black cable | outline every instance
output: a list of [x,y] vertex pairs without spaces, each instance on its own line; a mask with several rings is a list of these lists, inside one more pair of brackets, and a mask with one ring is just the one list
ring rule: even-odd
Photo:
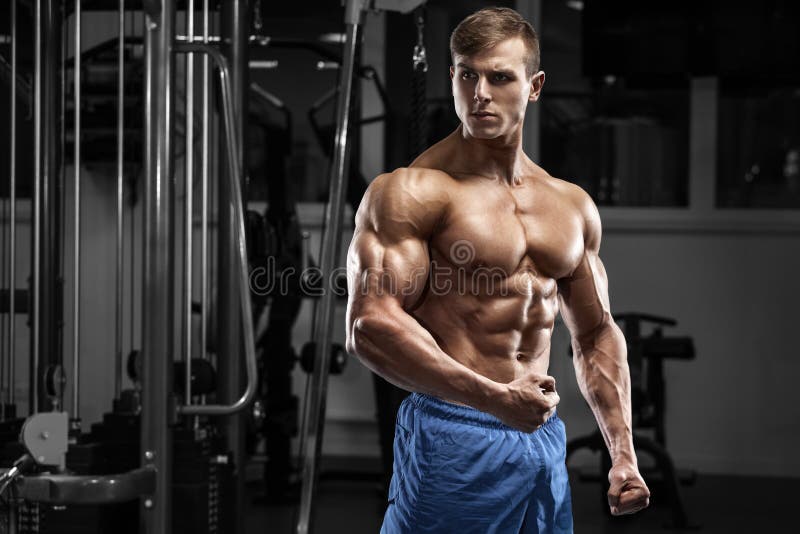
[[408,132],[409,136],[408,148],[409,152],[408,156],[411,161],[428,147],[427,98],[426,90],[427,82],[427,71],[428,67],[423,37],[424,37],[425,14],[424,7],[420,6],[414,11],[414,19],[417,29],[417,42],[414,48],[412,59],[413,63],[411,95],[411,118]]

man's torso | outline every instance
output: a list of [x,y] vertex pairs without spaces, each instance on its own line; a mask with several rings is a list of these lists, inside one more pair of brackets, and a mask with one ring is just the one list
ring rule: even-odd
[[501,181],[455,171],[438,159],[434,148],[412,165],[426,172],[445,172],[450,201],[445,215],[428,243],[431,264],[427,287],[411,313],[434,337],[444,352],[475,371],[495,381],[506,383],[528,372],[548,373],[550,341],[558,309],[557,280],[569,275],[579,263],[584,253],[583,220],[570,195],[572,185],[552,177],[530,161],[529,170],[519,184],[510,185]]

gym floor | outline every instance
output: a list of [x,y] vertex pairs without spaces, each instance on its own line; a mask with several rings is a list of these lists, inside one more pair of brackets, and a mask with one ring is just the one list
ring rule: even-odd
[[[670,511],[666,504],[660,503],[656,489],[649,509],[635,516],[613,518],[606,515],[601,506],[600,483],[580,481],[576,473],[571,473],[575,533],[583,534],[628,533],[645,534],[668,534],[686,532],[699,532],[711,534],[730,534],[743,532],[776,533],[796,531],[795,497],[800,480],[789,478],[776,478],[706,475],[698,475],[693,485],[682,486],[681,490],[693,528],[686,530],[669,528]],[[347,480],[325,476],[323,467],[323,479],[320,485],[316,505],[315,534],[373,534],[378,532],[382,521],[384,501],[379,485],[374,481]],[[295,507],[290,505],[262,505],[254,502],[262,491],[258,483],[249,483],[248,491],[247,534],[277,533],[292,534],[295,518]],[[363,460],[352,464],[362,473],[369,460]]]

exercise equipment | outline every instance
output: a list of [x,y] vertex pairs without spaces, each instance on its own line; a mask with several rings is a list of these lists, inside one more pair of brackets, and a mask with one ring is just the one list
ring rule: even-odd
[[[358,39],[363,12],[368,6],[364,0],[348,0],[345,6],[346,34],[337,101],[335,147],[331,169],[330,192],[325,214],[323,241],[320,263],[323,280],[327,280],[334,268],[340,247],[344,201],[347,189],[347,170],[349,166],[349,150],[348,137],[353,79]],[[314,371],[311,377],[309,393],[306,399],[306,416],[303,422],[302,480],[301,499],[296,530],[297,534],[306,534],[310,531],[313,519],[311,514],[318,473],[319,454],[321,450],[330,356],[329,348],[331,343],[334,299],[334,292],[329,290],[324,292],[318,304],[315,316],[314,341],[316,349]],[[407,12],[421,4],[421,1],[405,1],[375,0],[373,8]]]
[[[621,322],[628,348],[628,362],[630,370],[633,424],[633,443],[637,452],[643,452],[655,459],[657,472],[661,475],[661,488],[672,511],[672,528],[687,528],[691,526],[679,489],[678,473],[666,448],[666,431],[664,421],[666,406],[663,366],[664,359],[692,360],[695,356],[694,346],[691,337],[664,337],[662,327],[678,325],[674,319],[640,313],[622,313],[614,315],[615,320]],[[566,462],[578,449],[585,448],[601,453],[600,480],[602,484],[602,497],[603,509],[608,512],[606,495],[609,487],[606,475],[611,467],[611,460],[599,429],[588,435],[572,439],[567,443]],[[656,329],[645,338],[641,332],[643,324],[654,324]],[[641,431],[654,431],[654,438],[650,438]],[[645,475],[648,484],[653,485],[654,479]],[[691,482],[695,478],[691,474],[686,481]]]
[[[35,33],[33,101],[35,121],[32,268],[30,290],[21,294],[15,287],[16,273],[2,279],[4,304],[11,316],[28,311],[31,325],[29,420],[14,419],[14,339],[3,336],[2,381],[7,390],[0,430],[2,464],[10,467],[7,489],[13,497],[4,503],[18,520],[8,527],[12,532],[136,532],[140,521],[147,532],[234,532],[237,519],[236,464],[235,429],[225,432],[208,417],[238,413],[248,406],[256,390],[256,360],[247,275],[245,225],[242,203],[241,136],[235,128],[242,119],[234,78],[243,72],[240,63],[234,66],[210,43],[210,2],[203,0],[203,38],[194,39],[194,0],[186,1],[189,38],[184,42],[174,42],[175,1],[137,3],[144,40],[125,36],[131,6],[118,1],[118,37],[89,50],[82,50],[81,28],[85,9],[108,8],[92,2],[35,0],[33,14]],[[85,238],[83,172],[86,163],[104,163],[88,146],[112,139],[116,149],[115,275],[113,331],[114,409],[85,434],[80,426],[82,356],[86,348],[79,335],[85,327],[85,277],[80,262]],[[229,226],[218,232],[220,261],[231,267],[219,292],[230,299],[217,316],[244,351],[226,345],[217,359],[227,377],[238,375],[243,359],[248,381],[239,388],[225,382],[227,398],[218,390],[217,372],[206,358],[206,317],[209,306],[208,231],[213,134],[210,117],[213,99],[209,79],[212,61],[219,79],[219,101],[227,170],[221,173],[227,194],[221,194],[220,218]],[[143,138],[144,197],[142,297],[142,343],[137,344],[133,327],[128,333],[134,389],[122,390],[124,283],[124,189],[129,180],[126,166],[136,155],[128,141]],[[203,316],[200,357],[194,357],[192,332],[194,243],[194,55],[204,57],[203,109],[202,172],[200,311]],[[185,122],[184,210],[179,214],[175,189],[176,123]],[[137,72],[142,72],[144,109],[144,135],[135,135],[128,89]],[[184,121],[176,120],[175,56],[188,55]],[[62,336],[63,284],[72,299],[70,336]],[[67,152],[72,154],[68,180],[76,195],[66,206],[63,180]],[[11,236],[16,236],[16,172],[12,168]],[[69,416],[60,411],[58,427],[49,409],[64,409],[65,378],[70,380]],[[61,231],[67,227],[73,253],[64,259]],[[57,436],[63,447],[56,462],[46,448]],[[11,3],[13,48],[16,52],[17,0]],[[32,462],[24,460],[16,436],[22,432]],[[67,41],[65,16],[74,19],[75,40]],[[145,64],[137,71],[138,56],[129,52],[143,43]],[[12,88],[17,88],[17,56],[11,54]],[[131,238],[131,285],[137,273]],[[67,345],[72,360],[64,366],[62,347]],[[242,316],[232,329],[226,321],[230,315]],[[63,280],[64,264],[71,263],[69,280]],[[115,116],[117,122],[109,127],[100,118]],[[173,222],[182,220],[184,232],[177,232]],[[11,113],[16,121],[16,94]],[[225,17],[232,2],[222,5]],[[131,303],[140,297],[131,289]],[[208,510],[208,516],[187,511]],[[16,265],[13,244],[10,264]],[[172,362],[177,351],[183,361]],[[70,41],[69,51],[60,47]]]
[[[334,342],[330,350],[331,355],[329,363],[329,374],[336,375],[341,374],[345,369],[349,356],[342,345]],[[299,360],[302,370],[307,373],[313,373],[315,363],[316,347],[314,342],[309,342],[303,346]]]

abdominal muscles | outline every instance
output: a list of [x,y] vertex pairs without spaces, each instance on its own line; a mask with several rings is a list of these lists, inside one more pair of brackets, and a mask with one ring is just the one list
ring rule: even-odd
[[478,373],[498,382],[507,383],[527,373],[547,374],[551,338],[555,317],[558,312],[556,282],[524,268],[503,279],[473,281],[474,277],[468,277],[467,283],[453,283],[450,291],[429,291],[421,304],[412,314],[433,336],[442,350],[450,356]]

